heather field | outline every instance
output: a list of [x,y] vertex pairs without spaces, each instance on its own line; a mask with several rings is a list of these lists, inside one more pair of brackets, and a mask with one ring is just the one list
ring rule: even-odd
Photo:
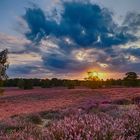
[[54,109],[58,109],[71,106],[76,106],[85,102],[89,102],[103,104],[101,103],[107,102],[111,102],[115,100],[124,99],[128,99],[128,101],[133,98],[136,97],[140,96],[140,88],[113,88],[95,89],[91,89],[79,88],[75,89],[57,88],[53,88],[47,89],[37,88],[30,90],[22,90],[14,88],[7,88],[4,94],[5,95],[0,97],[0,120],[4,119],[5,118],[13,116],[13,115],[26,114],[34,112],[44,111]]
[[37,88],[30,90],[22,90],[14,88],[6,88],[4,95],[0,97],[0,140],[65,140],[140,140],[140,109],[139,105],[140,97],[140,88],[106,88],[98,89],[78,88],[74,89],[58,88],[53,88],[47,89]]

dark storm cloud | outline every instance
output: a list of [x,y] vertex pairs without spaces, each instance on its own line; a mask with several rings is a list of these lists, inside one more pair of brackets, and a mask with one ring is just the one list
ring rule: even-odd
[[109,47],[113,45],[125,44],[129,41],[135,40],[137,38],[136,37],[130,34],[125,31],[121,30],[121,27],[118,27],[114,22],[112,18],[112,13],[108,10],[104,8],[99,7],[98,5],[94,5],[90,3],[67,2],[63,3],[64,9],[64,10],[61,16],[61,20],[59,24],[54,20],[53,19],[49,19],[46,17],[44,12],[39,8],[27,8],[26,13],[23,17],[24,19],[27,23],[29,27],[30,31],[25,34],[28,39],[38,42],[39,41],[43,38],[50,35],[53,35],[57,37],[68,37],[73,40],[76,44],[83,47],[96,46]]
[[27,23],[30,30],[30,31],[25,34],[25,35],[29,40],[37,42],[41,40],[43,37],[47,36],[54,31],[55,31],[55,29],[57,26],[55,22],[53,21],[47,20],[44,13],[41,9],[37,8],[28,8],[27,10],[26,8],[26,13],[23,17],[23,18]]
[[[88,67],[93,66],[97,66],[97,64],[93,63],[94,61],[90,63],[80,62],[74,58],[73,59],[72,51],[78,49],[95,49],[104,51],[104,55],[97,58],[96,62],[103,62],[109,64],[112,68],[109,69],[115,69],[116,66],[120,66],[120,70],[127,69],[123,65],[128,63],[124,56],[124,52],[119,55],[113,47],[114,47],[138,40],[138,37],[134,33],[130,32],[138,29],[139,25],[139,15],[135,14],[134,15],[128,14],[123,24],[124,25],[118,25],[114,22],[112,17],[113,15],[108,9],[102,8],[96,4],[92,4],[88,2],[76,2],[70,1],[72,2],[63,2],[63,8],[61,15],[61,21],[56,21],[56,19],[50,18],[42,9],[35,7],[26,9],[26,12],[23,18],[27,24],[29,29],[25,34],[26,38],[32,41],[34,45],[30,45],[36,47],[35,50],[31,47],[30,51],[31,50],[38,51],[42,56],[43,63],[47,69],[53,70],[59,72],[66,72],[79,71]],[[55,40],[56,45],[60,48],[58,48],[61,53],[56,52],[53,49],[52,52],[41,52],[37,47],[42,47],[41,46],[41,42],[47,38],[50,38],[51,41]],[[132,48],[133,49],[127,51],[136,55],[140,54],[136,50]],[[131,67],[131,63],[128,66],[129,69]]]
[[[136,38],[126,32],[120,31],[119,32],[119,27],[115,24],[112,18],[112,13],[108,10],[104,8],[102,8],[97,5],[93,5],[89,3],[83,3],[72,2],[68,3],[64,3],[64,13],[62,14],[62,18],[59,29],[60,29],[59,34],[64,36],[68,36],[74,40],[78,45],[86,47],[91,45],[93,48],[93,44],[95,46],[109,47],[113,45],[117,45],[126,43],[131,40],[135,39]],[[97,39],[100,38],[100,40]]]

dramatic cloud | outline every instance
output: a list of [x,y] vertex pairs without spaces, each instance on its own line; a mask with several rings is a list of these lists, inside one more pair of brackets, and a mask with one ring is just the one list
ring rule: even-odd
[[125,19],[123,24],[124,24],[126,28],[127,26],[127,30],[129,30],[133,32],[133,33],[137,33],[140,29],[140,14],[138,13],[130,12],[132,13],[128,13]]
[[140,14],[135,12],[129,12],[124,18],[123,16],[124,21],[118,24],[114,21],[114,13],[108,9],[102,6],[95,4],[90,1],[86,2],[82,0],[78,1],[68,0],[70,1],[57,2],[56,6],[43,10],[35,5],[29,8],[25,8],[25,12],[21,17],[16,17],[17,23],[15,28],[18,32],[22,33],[23,37],[11,36],[0,32],[0,49],[8,48],[11,55],[9,55],[11,63],[9,71],[9,75],[25,76],[27,75],[31,77],[33,76],[37,76],[41,77],[46,76],[51,77],[64,76],[62,77],[74,75],[73,77],[78,73],[92,69],[108,72],[118,72],[120,73],[128,71],[134,71],[139,72],[140,58]]
[[[62,15],[61,13],[61,18],[60,23],[50,18],[47,18],[44,13],[40,8],[30,8],[26,10],[26,14],[23,17],[26,21],[29,27],[30,31],[25,34],[28,39],[34,41],[38,42],[39,41],[43,38],[47,36],[52,35],[59,38],[66,37],[70,38],[73,41],[80,47],[96,47],[100,46],[105,47],[109,47],[113,45],[125,44],[129,41],[133,41],[137,38],[133,35],[128,33],[127,31],[115,24],[112,18],[112,14],[108,9],[102,8],[97,5],[94,5],[90,3],[78,2],[65,2],[63,3],[64,9]],[[83,12],[78,12],[78,11],[82,11]]]
[[[136,49],[132,47],[125,49],[120,48],[120,46],[124,46],[139,40],[139,36],[133,33],[138,32],[140,20],[139,14],[134,13],[130,13],[126,16],[122,26],[115,23],[112,17],[113,13],[107,9],[103,8],[98,5],[87,2],[76,2],[70,1],[68,2],[63,2],[63,9],[58,13],[61,17],[58,22],[55,17],[51,17],[41,9],[37,7],[27,8],[24,16],[22,17],[28,26],[28,30],[25,34],[26,38],[31,41],[33,45],[31,47],[33,51],[39,52],[42,58],[42,62],[45,68],[54,72],[64,73],[81,71],[90,68],[98,68],[105,71],[116,71],[121,72],[129,70],[133,70],[134,67],[137,72],[138,70],[137,68],[138,62],[134,60],[140,55],[139,48]],[[36,45],[36,51],[32,48]],[[126,57],[125,53],[130,56],[132,57]],[[54,11],[57,13],[58,11]]]

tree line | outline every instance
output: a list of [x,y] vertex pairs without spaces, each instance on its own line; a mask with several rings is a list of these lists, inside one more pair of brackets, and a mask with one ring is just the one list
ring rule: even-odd
[[[118,87],[116,86],[123,87],[140,87],[140,79],[138,79],[138,77],[137,73],[133,72],[128,72],[126,73],[124,78],[122,79],[112,79],[102,80],[97,76],[92,75],[92,73],[90,72],[86,73],[88,74],[88,77],[83,80],[78,80],[60,79],[55,78],[49,79],[36,79],[38,78],[31,79],[17,78],[11,79],[7,79],[8,77],[6,73],[7,67],[8,69],[9,64],[7,60],[8,56],[8,51],[7,49],[1,52],[0,53],[0,87],[18,87],[22,89],[31,89],[38,86],[43,88],[62,87],[66,87],[70,89],[74,88],[77,86],[82,86],[90,88],[94,88],[111,87]],[[2,91],[2,89],[0,89],[0,94]]]
[[140,80],[135,72],[128,72],[124,78],[122,79],[113,79],[101,80],[93,77],[85,80],[78,80],[60,79],[55,78],[49,79],[36,79],[38,78],[32,79],[27,79],[19,78],[3,80],[3,86],[6,87],[18,87],[22,89],[32,89],[34,87],[50,88],[57,87],[66,87],[70,89],[74,88],[78,86],[86,87],[91,88],[97,88],[114,87],[140,87]]

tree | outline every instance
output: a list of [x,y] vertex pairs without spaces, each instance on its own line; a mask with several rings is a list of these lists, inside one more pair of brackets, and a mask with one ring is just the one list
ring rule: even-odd
[[138,76],[135,72],[127,72],[125,75],[127,76],[123,79],[128,80],[135,80],[139,77]]
[[[0,53],[0,84],[2,87],[2,83],[4,79],[7,79],[8,75],[7,77],[6,71],[9,65],[8,64],[8,60],[7,62],[8,56],[8,50],[6,49],[1,52]],[[3,89],[0,89],[0,95],[3,94]]]
[[8,77],[6,73],[6,71],[8,67],[9,66],[7,61],[8,55],[8,51],[6,48],[4,51],[0,52],[0,80],[6,79]]
[[98,73],[96,72],[87,72],[88,78],[87,76],[86,80],[95,81],[99,81],[100,80],[98,76]]
[[102,86],[102,82],[99,78],[98,75],[99,77],[98,72],[87,72],[88,77],[84,79],[86,80],[85,83],[86,86],[93,89],[96,88],[100,88]]
[[124,85],[126,86],[130,86],[128,87],[133,86],[138,86],[138,82],[137,78],[138,80],[138,75],[134,72],[128,72],[124,75],[126,75],[126,77],[124,77]]

